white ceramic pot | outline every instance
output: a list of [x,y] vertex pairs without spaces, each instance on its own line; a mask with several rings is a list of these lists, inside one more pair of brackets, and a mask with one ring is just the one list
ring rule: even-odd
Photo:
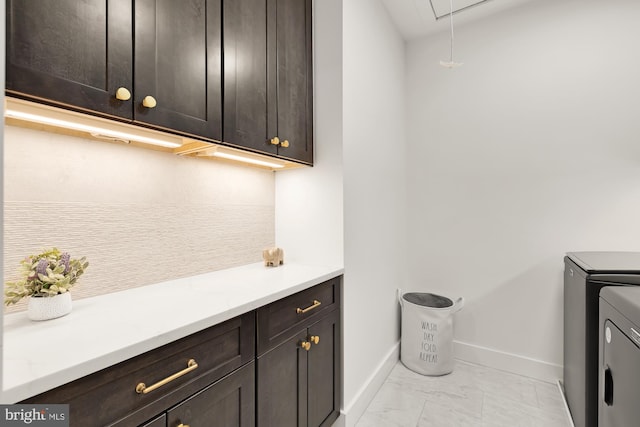
[[64,293],[53,296],[33,297],[29,297],[27,312],[29,319],[37,321],[53,319],[64,316],[70,313],[72,309],[72,301],[70,292]]

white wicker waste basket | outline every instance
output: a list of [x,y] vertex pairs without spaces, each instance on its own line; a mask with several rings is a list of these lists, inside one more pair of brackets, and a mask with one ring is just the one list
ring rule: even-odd
[[436,376],[447,374],[453,372],[453,319],[452,315],[463,307],[465,299],[459,298],[454,301],[446,297],[429,293],[403,293],[399,289],[398,296],[402,309],[401,352],[401,361],[408,368],[423,375]]

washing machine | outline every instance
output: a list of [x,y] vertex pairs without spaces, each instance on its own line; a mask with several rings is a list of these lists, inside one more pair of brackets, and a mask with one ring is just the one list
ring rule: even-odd
[[600,369],[598,393],[599,397],[598,411],[599,417],[598,427],[631,427],[640,425],[640,402],[638,398],[640,394],[640,287],[603,287],[600,293],[599,307],[600,311],[599,340],[599,365]]
[[[640,252],[571,252],[565,256],[564,287],[564,355],[563,384],[566,399],[575,427],[598,427],[598,384],[599,368],[598,359],[599,337],[599,291],[606,286],[640,286]],[[624,427],[640,426],[639,422]]]

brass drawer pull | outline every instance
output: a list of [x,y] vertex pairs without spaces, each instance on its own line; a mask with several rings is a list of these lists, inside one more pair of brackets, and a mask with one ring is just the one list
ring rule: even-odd
[[188,367],[158,382],[148,387],[143,383],[139,383],[136,387],[136,393],[141,394],[146,394],[176,379],[198,368],[198,364],[194,359],[190,359],[187,363]]
[[320,338],[321,337],[312,335],[312,336],[309,337],[309,341],[317,345],[320,341]]
[[301,308],[297,308],[296,311],[297,314],[302,314],[314,309],[321,305],[321,302],[317,300],[314,300],[312,305],[304,309]]
[[311,343],[307,341],[303,341],[299,344],[301,348],[307,351],[309,351],[311,347]]

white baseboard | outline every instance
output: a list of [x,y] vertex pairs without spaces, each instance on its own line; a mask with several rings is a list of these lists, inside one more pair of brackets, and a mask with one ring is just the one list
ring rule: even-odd
[[575,427],[575,426],[571,412],[568,405],[564,388],[562,381],[558,380],[557,382],[557,386],[560,394],[561,394],[565,411],[566,416],[570,423],[570,427]]
[[456,341],[454,339],[454,357],[461,360],[509,372],[537,379],[545,382],[556,383],[563,375],[562,366],[511,353],[501,351],[472,344]]
[[345,412],[341,412],[339,416],[336,420],[332,425],[331,427],[346,427],[346,415],[343,413]]
[[338,420],[334,423],[332,427],[354,427],[380,388],[399,359],[400,351],[400,342],[397,342],[381,361],[373,372],[358,391],[356,395],[350,402],[346,403],[343,412]]

